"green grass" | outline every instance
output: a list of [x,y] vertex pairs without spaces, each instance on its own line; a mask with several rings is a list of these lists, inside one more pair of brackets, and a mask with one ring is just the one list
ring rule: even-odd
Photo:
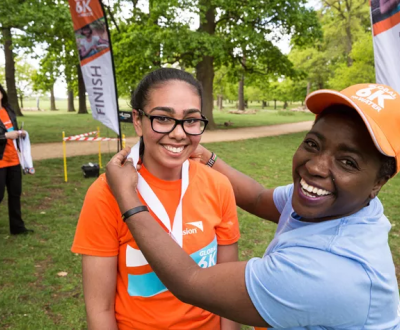
[[[89,114],[67,113],[67,107],[66,100],[57,101],[57,107],[61,110],[55,111],[49,111],[49,100],[41,100],[41,107],[46,110],[42,112],[32,111],[25,111],[23,117],[18,118],[20,126],[24,121],[24,127],[30,134],[31,143],[62,142],[62,130],[68,136],[95,131],[100,126],[101,136],[113,137],[117,136],[114,132],[97,121]],[[243,127],[251,127],[305,121],[314,119],[312,114],[301,112],[294,112],[278,110],[260,110],[260,104],[254,103],[249,106],[250,109],[258,109],[257,114],[238,115],[227,113],[235,104],[228,104],[222,111],[214,110],[214,117],[219,129],[227,129]],[[122,123],[122,131],[127,137],[135,135],[132,125],[127,123]],[[25,108],[36,107],[36,101],[27,99],[24,103]],[[127,100],[121,99],[119,103],[121,108],[128,111]],[[228,127],[223,124],[227,122],[230,123]],[[280,103],[278,108],[281,108]]]
[[[66,185],[63,181],[62,159],[58,159],[36,162],[37,173],[33,176],[23,176],[23,214],[28,228],[34,229],[36,234],[22,237],[9,236],[5,203],[1,204],[0,221],[0,329],[81,329],[86,327],[81,280],[81,258],[70,251],[77,221],[85,192],[94,179],[83,179],[80,166],[90,161],[95,161],[95,156],[68,158],[69,181]],[[291,183],[291,158],[304,134],[289,135],[226,143],[215,143],[206,145],[230,164],[269,187]],[[240,241],[240,259],[245,260],[255,256],[262,256],[274,233],[276,226],[239,210],[240,225],[242,237]],[[400,176],[389,182],[380,194],[386,213],[393,225],[390,235],[390,243],[395,264],[400,267],[400,211],[398,204],[400,197]],[[62,271],[69,273],[66,277],[60,277],[56,274]]]

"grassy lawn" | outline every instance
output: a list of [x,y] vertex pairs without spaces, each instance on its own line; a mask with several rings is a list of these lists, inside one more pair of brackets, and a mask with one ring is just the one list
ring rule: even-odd
[[[83,179],[80,169],[81,165],[93,160],[93,156],[70,158],[68,159],[69,184],[63,184],[62,160],[58,159],[36,162],[36,175],[24,177],[23,214],[28,227],[35,230],[35,234],[23,237],[14,237],[8,235],[8,219],[6,215],[4,201],[1,206],[0,219],[0,329],[81,329],[86,327],[81,281],[81,257],[70,252],[76,224],[85,193],[93,179]],[[291,157],[303,137],[302,133],[290,135],[226,143],[207,144],[207,147],[238,169],[248,174],[268,187],[289,184],[291,180]],[[240,241],[240,259],[245,260],[255,256],[262,256],[274,233],[276,226],[239,210],[242,237]],[[400,211],[398,204],[400,197],[400,176],[387,183],[380,196],[385,206],[386,214],[394,226],[389,237],[395,263],[400,266]],[[58,276],[58,272],[67,272],[65,277]]]
[[[91,114],[87,114],[67,113],[67,107],[66,100],[61,100],[56,103],[59,110],[55,111],[46,110],[42,112],[32,111],[24,111],[24,117],[18,118],[20,126],[24,121],[24,128],[29,132],[32,143],[61,142],[63,130],[67,136],[79,134],[97,130],[97,127],[100,127],[101,136],[113,137],[117,135],[110,129],[104,126],[98,121],[94,120]],[[228,111],[233,108],[234,104],[226,104],[226,106],[222,111],[218,110],[214,110],[214,118],[219,128],[223,129],[227,129],[243,127],[251,127],[287,123],[305,121],[313,119],[313,115],[308,113],[285,111],[281,110],[282,105],[278,104],[277,111],[270,108],[265,109],[261,109],[261,105],[256,103],[248,105],[250,109],[257,109],[258,113],[243,115],[229,114]],[[132,125],[127,123],[122,123],[122,132],[127,136],[134,136],[134,131]],[[28,108],[36,106],[36,101],[32,100],[26,100],[23,105]],[[121,99],[120,104],[121,109],[128,110],[127,100]],[[49,109],[48,100],[41,100],[41,106],[44,109]],[[223,124],[227,122],[231,123],[228,127]],[[300,104],[295,104],[291,106],[296,108]]]

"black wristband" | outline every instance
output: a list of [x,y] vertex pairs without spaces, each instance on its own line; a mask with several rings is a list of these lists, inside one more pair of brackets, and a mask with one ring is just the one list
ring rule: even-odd
[[134,208],[133,208],[127,211],[123,214],[122,213],[122,218],[124,222],[130,217],[138,213],[145,211],[149,211],[147,207],[148,206],[139,206]]

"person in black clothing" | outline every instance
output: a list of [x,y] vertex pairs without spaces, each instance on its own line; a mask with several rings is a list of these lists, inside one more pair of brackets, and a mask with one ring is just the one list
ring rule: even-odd
[[21,204],[20,202],[22,190],[22,174],[17,150],[19,137],[25,137],[26,132],[18,129],[18,126],[15,113],[9,105],[7,94],[3,87],[0,84],[0,204],[3,200],[6,188],[7,188],[8,198],[8,206],[10,233],[15,235],[20,234],[26,234],[34,231],[26,228],[21,215]]

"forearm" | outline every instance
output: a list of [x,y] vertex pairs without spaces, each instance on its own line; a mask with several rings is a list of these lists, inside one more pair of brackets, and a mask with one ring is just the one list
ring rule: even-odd
[[[193,260],[161,227],[148,212],[141,212],[127,219],[126,223],[140,249],[151,266],[160,279],[171,292],[181,300],[185,300],[185,294],[189,291],[189,284],[192,277],[200,268]],[[127,201],[118,202],[122,213],[129,209],[142,205],[138,197],[130,195]],[[157,253],[154,253],[154,246],[163,248],[157,249]]]
[[118,328],[115,316],[115,311],[113,310],[108,310],[106,311],[101,311],[99,312],[91,311],[87,313],[87,317],[88,329],[91,330],[118,330]]
[[222,318],[221,316],[221,330],[240,330],[240,324],[225,318]]
[[[221,159],[219,157],[213,166],[213,169],[225,175],[229,180],[233,188],[237,205],[249,213],[256,214],[259,199],[262,193],[265,189],[263,186],[253,179],[228,165]],[[202,155],[201,159],[201,163],[206,164],[211,156],[211,152],[206,149],[205,150]]]

